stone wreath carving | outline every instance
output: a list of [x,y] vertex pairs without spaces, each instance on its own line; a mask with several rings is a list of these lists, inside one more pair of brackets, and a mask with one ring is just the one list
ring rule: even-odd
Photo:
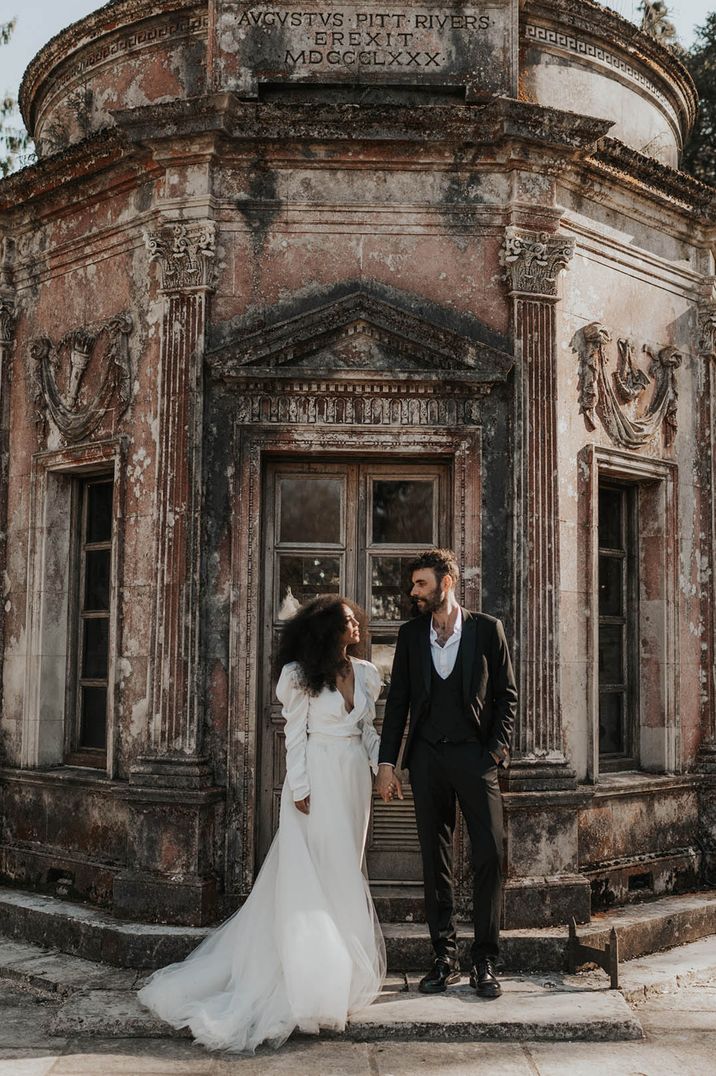
[[572,341],[572,348],[579,357],[579,407],[589,431],[595,430],[597,416],[614,443],[629,448],[639,448],[654,438],[663,427],[665,445],[670,447],[676,435],[678,395],[675,371],[682,365],[682,355],[676,347],[666,346],[657,350],[645,344],[641,350],[650,358],[648,372],[637,366],[635,342],[626,338],[618,338],[616,362],[610,376],[608,346],[613,342],[609,330],[599,322],[593,322],[577,332]]
[[[128,339],[133,329],[133,319],[129,313],[123,312],[94,327],[83,327],[70,331],[56,344],[48,337],[38,338],[30,345],[37,421],[42,436],[46,435],[48,419],[52,421],[67,442],[74,442],[86,437],[97,428],[109,410],[114,409],[116,419],[126,410],[131,398],[131,365]],[[102,371],[93,379],[100,384],[91,399],[82,404],[81,393],[86,372],[91,363]],[[64,392],[58,383],[58,375],[64,366]]]

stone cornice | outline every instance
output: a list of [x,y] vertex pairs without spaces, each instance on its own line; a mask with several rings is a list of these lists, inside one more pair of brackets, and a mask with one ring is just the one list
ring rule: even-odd
[[553,299],[557,297],[557,283],[560,272],[566,268],[574,253],[575,239],[558,235],[524,230],[509,226],[505,231],[505,238],[501,251],[501,261],[505,269],[510,293],[522,296]]
[[320,103],[316,101],[283,103],[244,101],[229,92],[188,100],[181,100],[114,112],[115,121],[131,140],[142,142],[177,137],[185,137],[215,131],[235,140],[284,142],[288,140],[347,141],[421,143],[451,143],[495,145],[511,140],[521,140],[563,149],[567,155],[590,150],[612,126],[613,122],[500,97],[469,105],[457,104],[416,107]]
[[154,17],[196,7],[198,0],[111,0],[105,5],[62,30],[49,41],[32,60],[26,70],[20,86],[19,99],[20,109],[28,131],[33,131],[33,102],[39,87],[52,71],[74,51],[122,25],[130,26]]
[[586,164],[603,173],[639,186],[661,201],[666,201],[678,207],[701,213],[708,221],[716,219],[716,188],[703,183],[689,174],[672,168],[627,146],[619,140],[607,137],[600,140]]
[[125,159],[136,156],[136,148],[128,146],[126,140],[120,132],[113,128],[101,131],[87,140],[71,146],[62,152],[28,166],[0,181],[0,210],[19,209],[23,204],[52,193],[72,182],[105,171]]
[[683,118],[686,137],[694,121],[699,100],[692,77],[676,51],[666,47],[645,33],[634,23],[624,18],[616,12],[591,0],[520,0],[520,22],[521,30],[533,19],[550,22],[564,31],[572,31],[588,35],[612,47],[615,52],[627,56],[648,70],[653,78],[659,83]]

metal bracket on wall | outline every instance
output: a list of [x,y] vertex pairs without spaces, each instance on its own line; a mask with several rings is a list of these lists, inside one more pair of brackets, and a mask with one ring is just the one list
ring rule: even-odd
[[568,962],[568,969],[571,974],[575,973],[578,967],[590,963],[598,965],[610,976],[610,989],[619,989],[618,971],[619,953],[619,943],[617,933],[613,926],[610,932],[609,940],[604,949],[599,948],[581,943],[578,938],[576,921],[573,916],[569,923]]

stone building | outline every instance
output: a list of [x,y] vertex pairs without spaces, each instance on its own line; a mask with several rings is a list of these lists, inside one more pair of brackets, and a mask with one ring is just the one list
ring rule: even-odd
[[[314,593],[346,592],[369,610],[371,655],[388,679],[396,629],[407,615],[406,562],[430,543],[453,544],[464,567],[463,600],[504,619],[519,672],[520,704],[513,763],[505,777],[506,928],[588,920],[597,908],[697,887],[713,867],[716,850],[714,620],[714,437],[716,432],[713,192],[677,169],[698,102],[680,59],[592,0],[499,0],[462,4],[252,3],[247,0],[115,0],[55,37],[30,64],[21,89],[22,112],[39,151],[37,163],[0,183],[0,655],[1,661],[0,880],[21,889],[89,902],[122,918],[198,926],[246,898],[275,826],[283,763],[274,653],[282,621]],[[367,865],[384,914],[407,907],[421,875],[411,802],[374,806]],[[457,881],[467,891],[465,834],[456,834]]]

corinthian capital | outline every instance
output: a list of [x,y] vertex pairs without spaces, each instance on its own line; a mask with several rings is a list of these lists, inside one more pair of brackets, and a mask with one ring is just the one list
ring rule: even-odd
[[0,345],[11,345],[14,339],[16,320],[15,304],[11,299],[0,296]]
[[154,232],[145,231],[145,241],[150,259],[159,262],[162,291],[186,291],[196,289],[212,289],[214,285],[215,232],[213,222],[193,222],[189,223],[177,223]]
[[557,296],[557,281],[559,274],[568,264],[574,253],[575,239],[552,234],[527,231],[510,226],[505,230],[505,237],[501,251],[501,261],[505,269],[511,292],[552,297]]

